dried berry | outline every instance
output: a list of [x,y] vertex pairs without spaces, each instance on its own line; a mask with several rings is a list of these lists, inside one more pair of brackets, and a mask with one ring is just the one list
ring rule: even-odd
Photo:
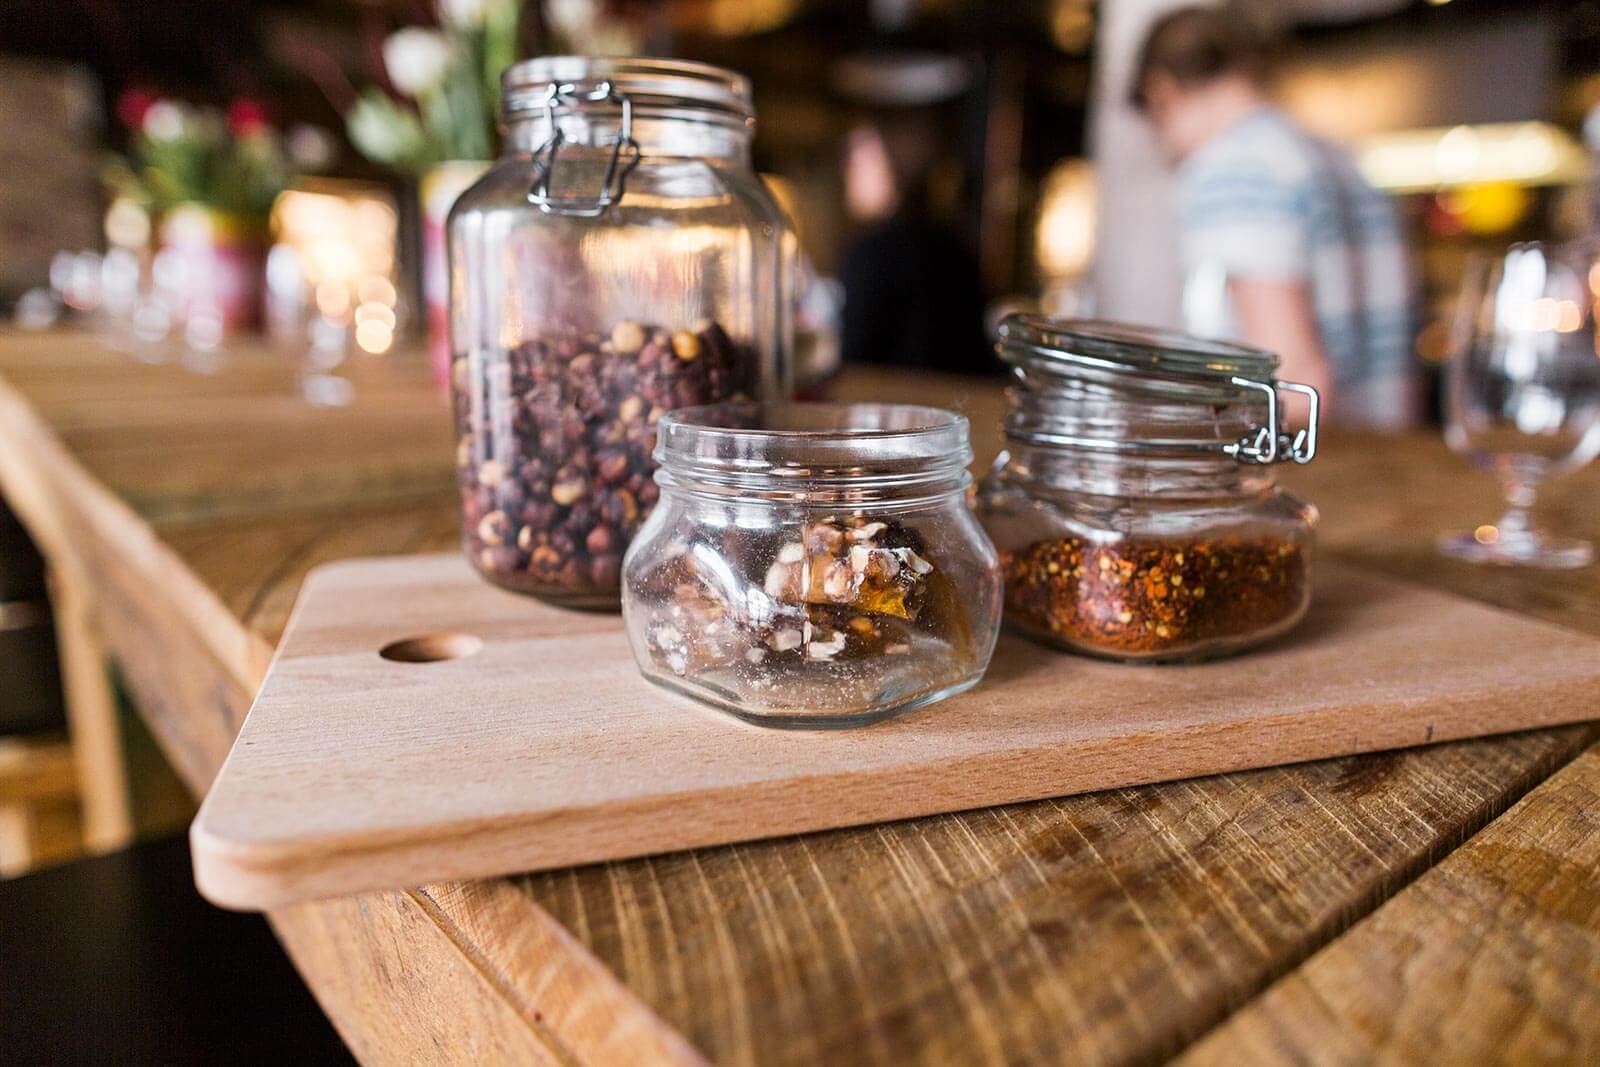
[[658,498],[652,457],[658,418],[667,407],[723,401],[755,392],[756,359],[750,348],[732,341],[720,325],[705,319],[678,331],[625,319],[603,332],[551,335],[530,339],[512,349],[458,356],[453,365],[464,544],[471,558],[498,583],[535,594],[608,598],[617,595],[621,554]]

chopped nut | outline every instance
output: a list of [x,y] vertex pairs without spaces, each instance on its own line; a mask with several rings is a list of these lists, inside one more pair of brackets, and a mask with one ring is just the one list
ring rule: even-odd
[[824,598],[829,601],[840,603],[848,601],[853,591],[853,578],[848,562],[841,560],[833,560],[828,563],[822,571],[821,591]]
[[804,639],[800,629],[786,628],[777,631],[772,635],[771,644],[774,651],[781,652],[789,651],[799,647]]
[[[680,541],[667,544],[639,581],[646,600],[677,621],[682,644],[667,646],[648,640],[651,655],[668,670],[682,652],[690,675],[703,668],[739,672],[737,685],[775,685],[779,670],[805,670],[807,664],[832,671],[879,657],[914,651],[913,632],[927,633],[957,646],[967,628],[959,595],[919,552],[923,543],[917,531],[897,521],[844,517],[806,523],[799,540],[731,529],[707,545],[719,556],[701,569],[701,542],[686,554]],[[745,586],[747,568],[756,568],[760,589]]]
[[837,554],[844,542],[844,533],[829,522],[819,522],[808,527],[804,540],[807,549],[816,554],[831,556]]
[[763,584],[764,591],[774,599],[791,601],[800,599],[803,593],[802,584],[803,568],[797,563],[786,563],[778,560],[767,569]]
[[824,635],[815,633],[806,646],[806,654],[809,659],[831,659],[844,650],[847,638],[843,631],[831,631]]
[[488,459],[479,465],[478,472],[478,483],[486,487],[493,487],[499,484],[503,476],[502,464],[493,459]]

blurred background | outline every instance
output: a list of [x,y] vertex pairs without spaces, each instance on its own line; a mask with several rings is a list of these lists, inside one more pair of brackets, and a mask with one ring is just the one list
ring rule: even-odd
[[[310,366],[402,348],[442,315],[442,283],[426,267],[444,209],[495,152],[493,74],[514,58],[548,52],[660,54],[730,66],[752,77],[759,119],[755,162],[795,217],[809,270],[801,307],[803,382],[827,377],[843,358],[927,364],[975,374],[994,371],[983,332],[1005,308],[1024,307],[1209,331],[1187,305],[1172,170],[1128,93],[1140,44],[1168,0],[1038,0],[1001,4],[940,0],[557,0],[519,5],[497,0],[261,0],[222,5],[190,0],[154,5],[70,0],[53,5],[4,4],[0,25],[0,108],[10,149],[0,160],[0,301],[22,325],[47,325],[65,308],[98,314],[112,341],[158,360],[179,352],[199,371],[230,331],[257,328],[310,351]],[[1470,251],[1518,239],[1575,236],[1591,226],[1584,121],[1600,101],[1600,3],[1502,0],[1307,0],[1245,6],[1274,44],[1270,91],[1298,125],[1350,152],[1365,179],[1396,206],[1417,288],[1407,328],[1424,418],[1438,418],[1430,371],[1444,355],[1446,307]],[[340,403],[341,381],[311,374],[308,400]],[[199,247],[223,267],[205,271],[188,251]],[[198,274],[211,275],[208,293],[194,294]]]

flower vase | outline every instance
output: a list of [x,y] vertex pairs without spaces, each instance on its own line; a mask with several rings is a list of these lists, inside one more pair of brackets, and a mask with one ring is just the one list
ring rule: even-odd
[[256,328],[260,322],[267,238],[261,220],[194,203],[176,205],[164,213],[159,229],[161,253],[167,261],[178,305],[171,309],[187,320],[208,316],[216,318],[223,332],[235,333]]
[[422,233],[422,292],[426,315],[429,356],[436,383],[443,389],[449,385],[451,359],[449,329],[449,268],[446,244],[446,224],[448,213],[458,197],[488,169],[491,164],[483,161],[453,161],[436,165],[424,173],[419,184],[420,213]]

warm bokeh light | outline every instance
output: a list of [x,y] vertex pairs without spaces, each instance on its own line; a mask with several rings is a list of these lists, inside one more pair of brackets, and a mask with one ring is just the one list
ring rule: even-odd
[[367,301],[357,306],[354,317],[357,324],[362,325],[371,322],[379,323],[386,329],[392,331],[396,324],[397,317],[394,309],[386,304],[376,301]]
[[1501,182],[1529,185],[1557,184],[1581,180],[1588,170],[1584,153],[1569,133],[1545,122],[1520,122],[1399,131],[1361,138],[1355,149],[1362,172],[1376,187],[1402,192]]
[[1092,42],[1095,25],[1093,4],[1088,0],[1055,0],[1050,17],[1050,36],[1056,47],[1069,54],[1079,54],[1087,51]]
[[1497,526],[1485,524],[1477,527],[1474,531],[1474,540],[1481,544],[1488,545],[1497,544],[1501,538]]
[[144,250],[149,244],[152,232],[152,224],[149,212],[144,206],[127,197],[117,197],[109,207],[103,223],[105,235],[109,244],[114,247],[137,250]]
[[799,5],[798,0],[710,0],[701,9],[704,27],[715,35],[727,37],[746,36],[769,31],[783,25],[796,15]]
[[393,279],[396,261],[397,215],[393,205],[381,187],[359,182],[319,179],[300,182],[279,196],[272,211],[273,230],[279,245],[292,251],[293,265],[314,296],[316,312],[330,323],[343,324],[356,321],[356,344],[368,353],[382,353],[392,348],[397,321],[398,294]]
[[1045,180],[1040,203],[1040,214],[1036,234],[1036,251],[1041,271],[1052,280],[1069,280],[1079,277],[1087,270],[1093,254],[1097,197],[1093,168],[1086,160],[1072,159],[1057,163]]
[[1511,328],[1535,332],[1550,332],[1569,333],[1580,329],[1583,319],[1583,309],[1576,301],[1551,297],[1540,297],[1522,306],[1508,310],[1506,322]]
[[362,303],[379,303],[392,308],[397,305],[398,295],[394,283],[386,277],[368,275],[359,282],[357,288],[357,300]]
[[362,350],[372,354],[383,353],[391,347],[393,342],[393,330],[391,325],[377,319],[369,319],[358,323],[355,332],[356,343]]
[[317,309],[322,316],[330,321],[337,322],[344,321],[350,310],[350,292],[348,286],[341,281],[329,280],[317,285],[315,291]]

